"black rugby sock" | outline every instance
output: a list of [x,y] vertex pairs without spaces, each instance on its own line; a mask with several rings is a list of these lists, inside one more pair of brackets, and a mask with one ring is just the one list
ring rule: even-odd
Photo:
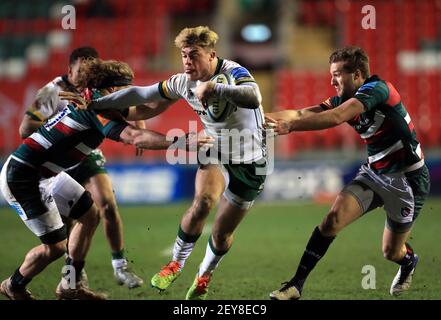
[[303,290],[303,286],[306,279],[317,263],[324,255],[335,237],[326,237],[322,235],[318,227],[316,227],[313,232],[309,240],[303,255],[300,261],[298,268],[294,277],[290,282],[293,283],[300,292]]
[[410,269],[410,271],[413,267],[415,256],[414,252],[411,246],[406,242],[405,244],[406,248],[406,253],[403,258],[399,261],[395,262],[404,268],[405,270]]
[[25,278],[20,272],[18,267],[11,277],[11,287],[14,289],[21,289],[25,287],[32,279]]

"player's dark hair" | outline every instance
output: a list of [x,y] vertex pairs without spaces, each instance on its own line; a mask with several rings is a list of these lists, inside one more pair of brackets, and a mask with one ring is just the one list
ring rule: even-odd
[[91,58],[99,58],[99,55],[96,49],[92,47],[88,46],[83,46],[85,47],[80,47],[73,50],[70,55],[69,60],[69,65],[70,65],[74,64],[77,59],[82,58],[86,59]]
[[358,69],[361,73],[364,78],[368,78],[370,75],[369,60],[368,56],[362,48],[353,46],[346,46],[348,47],[341,48],[335,51],[330,55],[329,64],[344,61],[343,70],[349,73],[353,73]]

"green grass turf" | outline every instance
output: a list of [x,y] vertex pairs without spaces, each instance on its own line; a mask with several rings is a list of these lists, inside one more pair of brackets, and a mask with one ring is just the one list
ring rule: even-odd
[[[321,221],[330,206],[304,202],[288,203],[258,203],[249,213],[237,230],[233,246],[216,271],[211,282],[209,299],[267,299],[270,291],[280,288],[280,283],[289,279],[295,270],[305,246],[314,227]],[[143,287],[131,290],[119,286],[114,282],[109,251],[101,225],[96,234],[86,264],[91,288],[106,292],[111,299],[183,299],[194,278],[197,268],[204,255],[208,237],[208,231],[202,235],[188,261],[182,274],[168,290],[161,294],[150,286],[150,279],[169,259],[171,255],[162,253],[172,246],[177,233],[179,221],[188,204],[184,203],[176,205],[132,207],[120,207],[124,224],[127,255],[133,269],[146,281]],[[383,210],[376,210],[352,224],[341,232],[310,276],[305,286],[303,299],[391,299],[388,293],[390,284],[398,268],[396,264],[386,261],[381,253],[381,242],[385,216]],[[426,204],[414,227],[410,242],[421,257],[411,290],[399,299],[441,299],[441,248],[441,199],[430,199]],[[0,210],[0,279],[8,277],[21,262],[27,250],[39,243],[38,239],[30,233],[12,209],[3,206]],[[53,299],[63,263],[62,258],[52,264],[31,282],[29,288],[40,299]],[[376,271],[376,290],[364,290],[360,284],[364,275],[361,271],[364,265],[373,265]],[[208,224],[214,218],[212,212]]]

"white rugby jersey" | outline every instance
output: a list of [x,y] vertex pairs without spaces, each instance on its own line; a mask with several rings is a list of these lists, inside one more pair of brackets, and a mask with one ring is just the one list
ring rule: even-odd
[[35,120],[45,121],[48,118],[53,115],[57,112],[64,109],[68,103],[66,100],[61,100],[58,95],[60,91],[66,91],[77,92],[73,86],[66,80],[67,76],[59,76],[47,84],[39,90],[36,96],[36,106],[34,106],[25,113]]
[[[266,156],[266,151],[264,137],[264,113],[261,105],[255,109],[242,108],[238,107],[226,119],[219,121],[212,118],[195,95],[195,89],[202,81],[191,81],[184,72],[172,76],[168,79],[159,83],[159,90],[162,97],[170,100],[185,99],[198,115],[203,123],[206,134],[211,136],[216,140],[214,149],[227,157],[231,162],[249,162],[256,161]],[[249,83],[255,83],[254,79],[247,69],[243,67],[236,62],[219,58],[215,74],[224,73],[228,73],[234,80],[235,85],[239,85]]]

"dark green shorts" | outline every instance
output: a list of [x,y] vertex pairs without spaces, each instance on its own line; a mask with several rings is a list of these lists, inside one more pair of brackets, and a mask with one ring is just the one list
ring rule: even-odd
[[256,199],[258,195],[262,192],[264,185],[266,175],[257,174],[256,171],[259,168],[265,168],[266,163],[260,164],[255,162],[248,164],[224,164],[223,166],[227,169],[229,176],[229,182],[228,189],[234,194],[238,196],[247,201],[252,201]]
[[94,176],[98,174],[107,174],[107,170],[105,168],[105,164],[106,160],[101,150],[97,149],[89,154],[80,164],[79,166],[74,169],[66,172],[79,183],[83,185],[89,179]]

